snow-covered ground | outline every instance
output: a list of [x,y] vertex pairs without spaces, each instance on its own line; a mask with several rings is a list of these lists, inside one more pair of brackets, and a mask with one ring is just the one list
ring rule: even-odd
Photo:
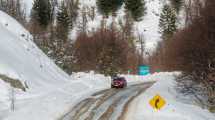
[[[184,96],[176,90],[176,84],[175,77],[181,73],[177,72],[173,72],[169,73],[167,72],[165,73],[156,73],[149,75],[145,76],[131,75],[120,75],[125,77],[128,82],[128,85],[138,84],[146,82],[151,82],[155,81],[156,83],[150,88],[144,92],[131,103],[128,110],[125,114],[126,114],[126,120],[142,120],[143,118],[146,120],[173,120],[171,119],[180,120],[214,120],[215,118],[215,114],[210,113],[208,110],[202,108],[196,104],[194,99],[193,98],[188,96]],[[78,73],[74,73],[71,77],[76,80],[85,80],[87,84],[89,84],[93,89],[93,87],[102,86],[109,88],[110,83],[109,78],[99,74],[95,74],[94,72],[84,73],[85,72],[82,72]],[[149,103],[150,100],[157,94],[158,94],[163,98],[165,99],[166,103],[166,105],[160,110],[156,110],[151,107]],[[97,81],[102,80],[99,82]]]
[[0,11],[0,59],[0,75],[4,75],[10,78],[14,79],[18,79],[26,88],[26,92],[19,89],[15,89],[15,111],[10,113],[10,108],[11,84],[4,82],[5,78],[0,78],[0,119],[13,120],[27,120],[31,119],[36,120],[51,120],[60,116],[73,104],[81,99],[85,98],[81,95],[95,91],[95,89],[102,89],[107,88],[103,86],[99,86],[95,88],[91,88],[91,86],[85,83],[84,79],[82,80],[77,80],[73,79],[56,66],[53,61],[50,60],[34,43],[31,36],[28,31],[23,28],[19,23],[12,18],[6,14]]
[[[51,120],[59,118],[71,109],[73,105],[89,96],[96,91],[110,88],[110,78],[92,72],[88,73],[75,73],[71,76],[69,76],[61,70],[35,45],[29,32],[22,27],[17,21],[0,11],[0,75],[5,75],[11,78],[20,80],[24,87],[26,86],[26,92],[19,89],[15,89],[15,110],[13,113],[10,109],[10,97],[11,85],[5,82],[0,77],[0,120]],[[157,119],[161,120],[176,119],[177,116],[179,120],[214,120],[215,117],[206,110],[202,110],[200,107],[188,104],[177,97],[182,97],[174,89],[175,82],[173,73],[156,73],[156,74],[145,76],[144,77],[131,75],[124,75],[128,81],[129,85],[152,81],[158,81],[155,85],[136,99],[131,106],[130,113],[134,113],[134,116],[128,114],[128,120],[136,120],[148,119],[150,120]],[[158,23],[160,9],[162,5],[158,0],[147,0],[147,14],[141,22],[135,23],[135,29],[140,32],[143,32],[148,44],[149,48],[153,47],[157,40],[159,40]],[[160,111],[155,111],[149,106],[148,102],[155,94],[159,94],[167,100],[167,105]],[[88,25],[90,30],[99,26],[99,22],[103,17],[97,13],[95,20],[89,21]],[[86,5],[89,6],[96,6],[95,0],[80,0],[82,6]],[[29,12],[30,8],[32,5],[32,0],[25,0]],[[123,9],[121,9],[118,16],[115,20],[123,18]],[[111,16],[107,21],[110,23],[112,19]],[[72,34],[77,34],[73,30]]]
[[[159,73],[157,74],[152,75],[149,77],[156,79],[157,82],[150,88],[145,92],[135,99],[130,106],[128,113],[126,116],[126,120],[143,120],[144,117],[144,120],[177,120],[215,120],[215,114],[210,113],[208,110],[203,109],[198,106],[196,106],[194,99],[186,97],[176,91],[175,87],[176,87],[175,77],[173,77],[179,73]],[[160,95],[166,101],[166,105],[160,110],[156,110],[151,107],[149,103],[149,102],[155,95]]]
[[[74,104],[84,98],[88,95],[96,90],[105,89],[110,88],[110,79],[105,77],[101,75],[97,75],[92,73],[88,74],[80,73],[74,74],[74,76],[70,77],[57,67],[32,41],[32,37],[29,32],[22,27],[18,22],[4,13],[0,11],[0,37],[1,35],[0,44],[0,74],[5,75],[11,78],[20,80],[22,84],[26,87],[27,92],[24,92],[19,89],[15,89],[15,111],[10,113],[10,96],[11,86],[7,83],[0,79],[0,89],[1,87],[0,96],[0,119],[17,120],[32,119],[39,120],[47,120],[59,117],[67,111]],[[88,29],[91,30],[95,28],[99,27],[102,16],[96,11],[96,18],[88,23]],[[86,6],[90,7],[92,6],[96,6],[96,0],[80,0],[80,7]],[[27,9],[27,13],[30,14],[30,10],[33,4],[33,0],[23,0],[25,4]],[[122,9],[120,9],[118,17],[114,20],[122,19],[124,14]],[[135,76],[133,80],[137,83],[142,78]],[[111,23],[112,19],[111,17],[107,19],[107,23]],[[71,33],[76,35],[76,30]],[[157,32],[155,29],[155,35]],[[93,79],[89,79],[90,76]]]

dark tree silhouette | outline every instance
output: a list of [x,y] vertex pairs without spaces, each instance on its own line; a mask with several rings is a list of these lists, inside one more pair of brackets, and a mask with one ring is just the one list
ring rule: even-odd
[[184,0],[170,0],[171,5],[175,10],[177,13],[177,15],[180,11],[184,3]]
[[164,40],[168,39],[173,35],[177,28],[176,21],[177,19],[175,11],[168,5],[164,5],[163,9],[162,10],[162,14],[161,12],[159,23],[160,31],[162,35],[162,37]]
[[124,0],[97,0],[97,4],[99,11],[99,12],[107,17],[111,14],[114,15],[118,9],[122,6]]
[[50,22],[52,20],[52,16],[51,5],[49,0],[35,0],[33,6],[31,13],[31,15],[32,19],[36,20],[42,27],[47,27],[47,26]]
[[65,4],[64,1],[61,3],[61,5],[57,13],[57,34],[58,38],[64,41],[67,41],[68,38],[69,28],[71,26],[72,22],[70,19],[68,11],[68,9]]
[[125,0],[125,9],[131,13],[131,15],[135,21],[139,21],[143,19],[141,18],[146,14],[146,10],[145,1],[143,0]]

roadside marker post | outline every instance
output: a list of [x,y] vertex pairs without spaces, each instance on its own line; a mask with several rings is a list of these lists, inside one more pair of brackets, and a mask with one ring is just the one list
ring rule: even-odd
[[157,110],[161,110],[166,104],[166,102],[164,98],[163,98],[158,94],[154,96],[149,102],[149,103],[153,109]]

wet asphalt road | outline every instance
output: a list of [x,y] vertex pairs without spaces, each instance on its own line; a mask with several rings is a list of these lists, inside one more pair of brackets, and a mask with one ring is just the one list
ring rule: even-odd
[[153,82],[148,82],[150,83],[145,83],[136,85],[128,86],[127,88],[119,89],[109,89],[98,92],[92,95],[92,97],[86,99],[80,102],[75,106],[70,111],[59,120],[124,120],[124,116],[126,113],[128,109],[129,105],[135,97],[136,97],[145,91],[145,90],[153,85]]

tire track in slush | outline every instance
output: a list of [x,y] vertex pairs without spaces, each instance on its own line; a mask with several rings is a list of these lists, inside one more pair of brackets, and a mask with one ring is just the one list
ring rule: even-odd
[[150,83],[146,83],[137,85],[133,85],[129,87],[122,89],[110,89],[101,91],[96,93],[91,97],[86,99],[82,101],[71,109],[71,112],[68,113],[59,120],[123,120],[129,106],[133,99],[139,95],[143,92],[148,88],[153,85],[154,82],[148,82]]
[[117,105],[118,107],[118,105],[120,101],[125,99],[128,96],[126,95],[130,95],[137,89],[135,88],[129,88],[131,89],[126,89],[113,96],[106,101],[100,106],[99,107],[98,109],[97,107],[96,114],[93,118],[92,120],[108,120],[110,116],[114,113],[114,109]]
[[126,107],[125,105],[130,103],[133,99],[143,92],[146,88],[144,87],[145,88],[139,87],[136,88],[132,90],[128,92],[130,93],[128,93],[124,95],[114,102],[114,104],[112,104],[106,112],[106,113],[103,114],[102,117],[101,117],[97,120],[117,120],[121,118],[122,115],[123,117],[124,113],[124,107]]
[[[96,93],[91,96],[93,97],[89,98],[88,98],[80,102],[69,111],[72,111],[68,113],[58,120],[80,120],[79,117],[80,119],[81,115],[86,114],[88,114],[84,112],[87,112],[88,109],[91,109],[89,108],[93,106],[88,106],[96,103],[97,103],[96,106],[100,106],[98,105],[102,104],[102,101],[106,101],[109,97],[117,93],[112,92],[114,91],[112,90],[107,89],[109,90],[104,90]],[[100,96],[99,97],[99,98],[96,97]],[[83,118],[82,120],[84,120]]]
[[[116,94],[118,93],[116,92],[112,89],[113,90],[109,90],[107,94],[102,95],[102,97],[98,98],[96,102],[94,102],[96,103],[92,105],[87,112],[84,113],[84,116],[80,117],[82,118],[77,120],[90,120],[94,117],[92,116],[95,116],[96,112],[94,111],[102,104],[103,104],[104,101],[106,101]],[[74,120],[76,120],[75,118]]]
[[129,105],[130,105],[132,101],[142,93],[147,89],[150,87],[152,87],[150,86],[152,85],[148,86],[140,91],[139,91],[137,95],[134,96],[125,103],[122,111],[123,111],[123,114],[119,114],[121,115],[116,119],[119,120],[124,120],[125,118],[125,116],[128,112]]

